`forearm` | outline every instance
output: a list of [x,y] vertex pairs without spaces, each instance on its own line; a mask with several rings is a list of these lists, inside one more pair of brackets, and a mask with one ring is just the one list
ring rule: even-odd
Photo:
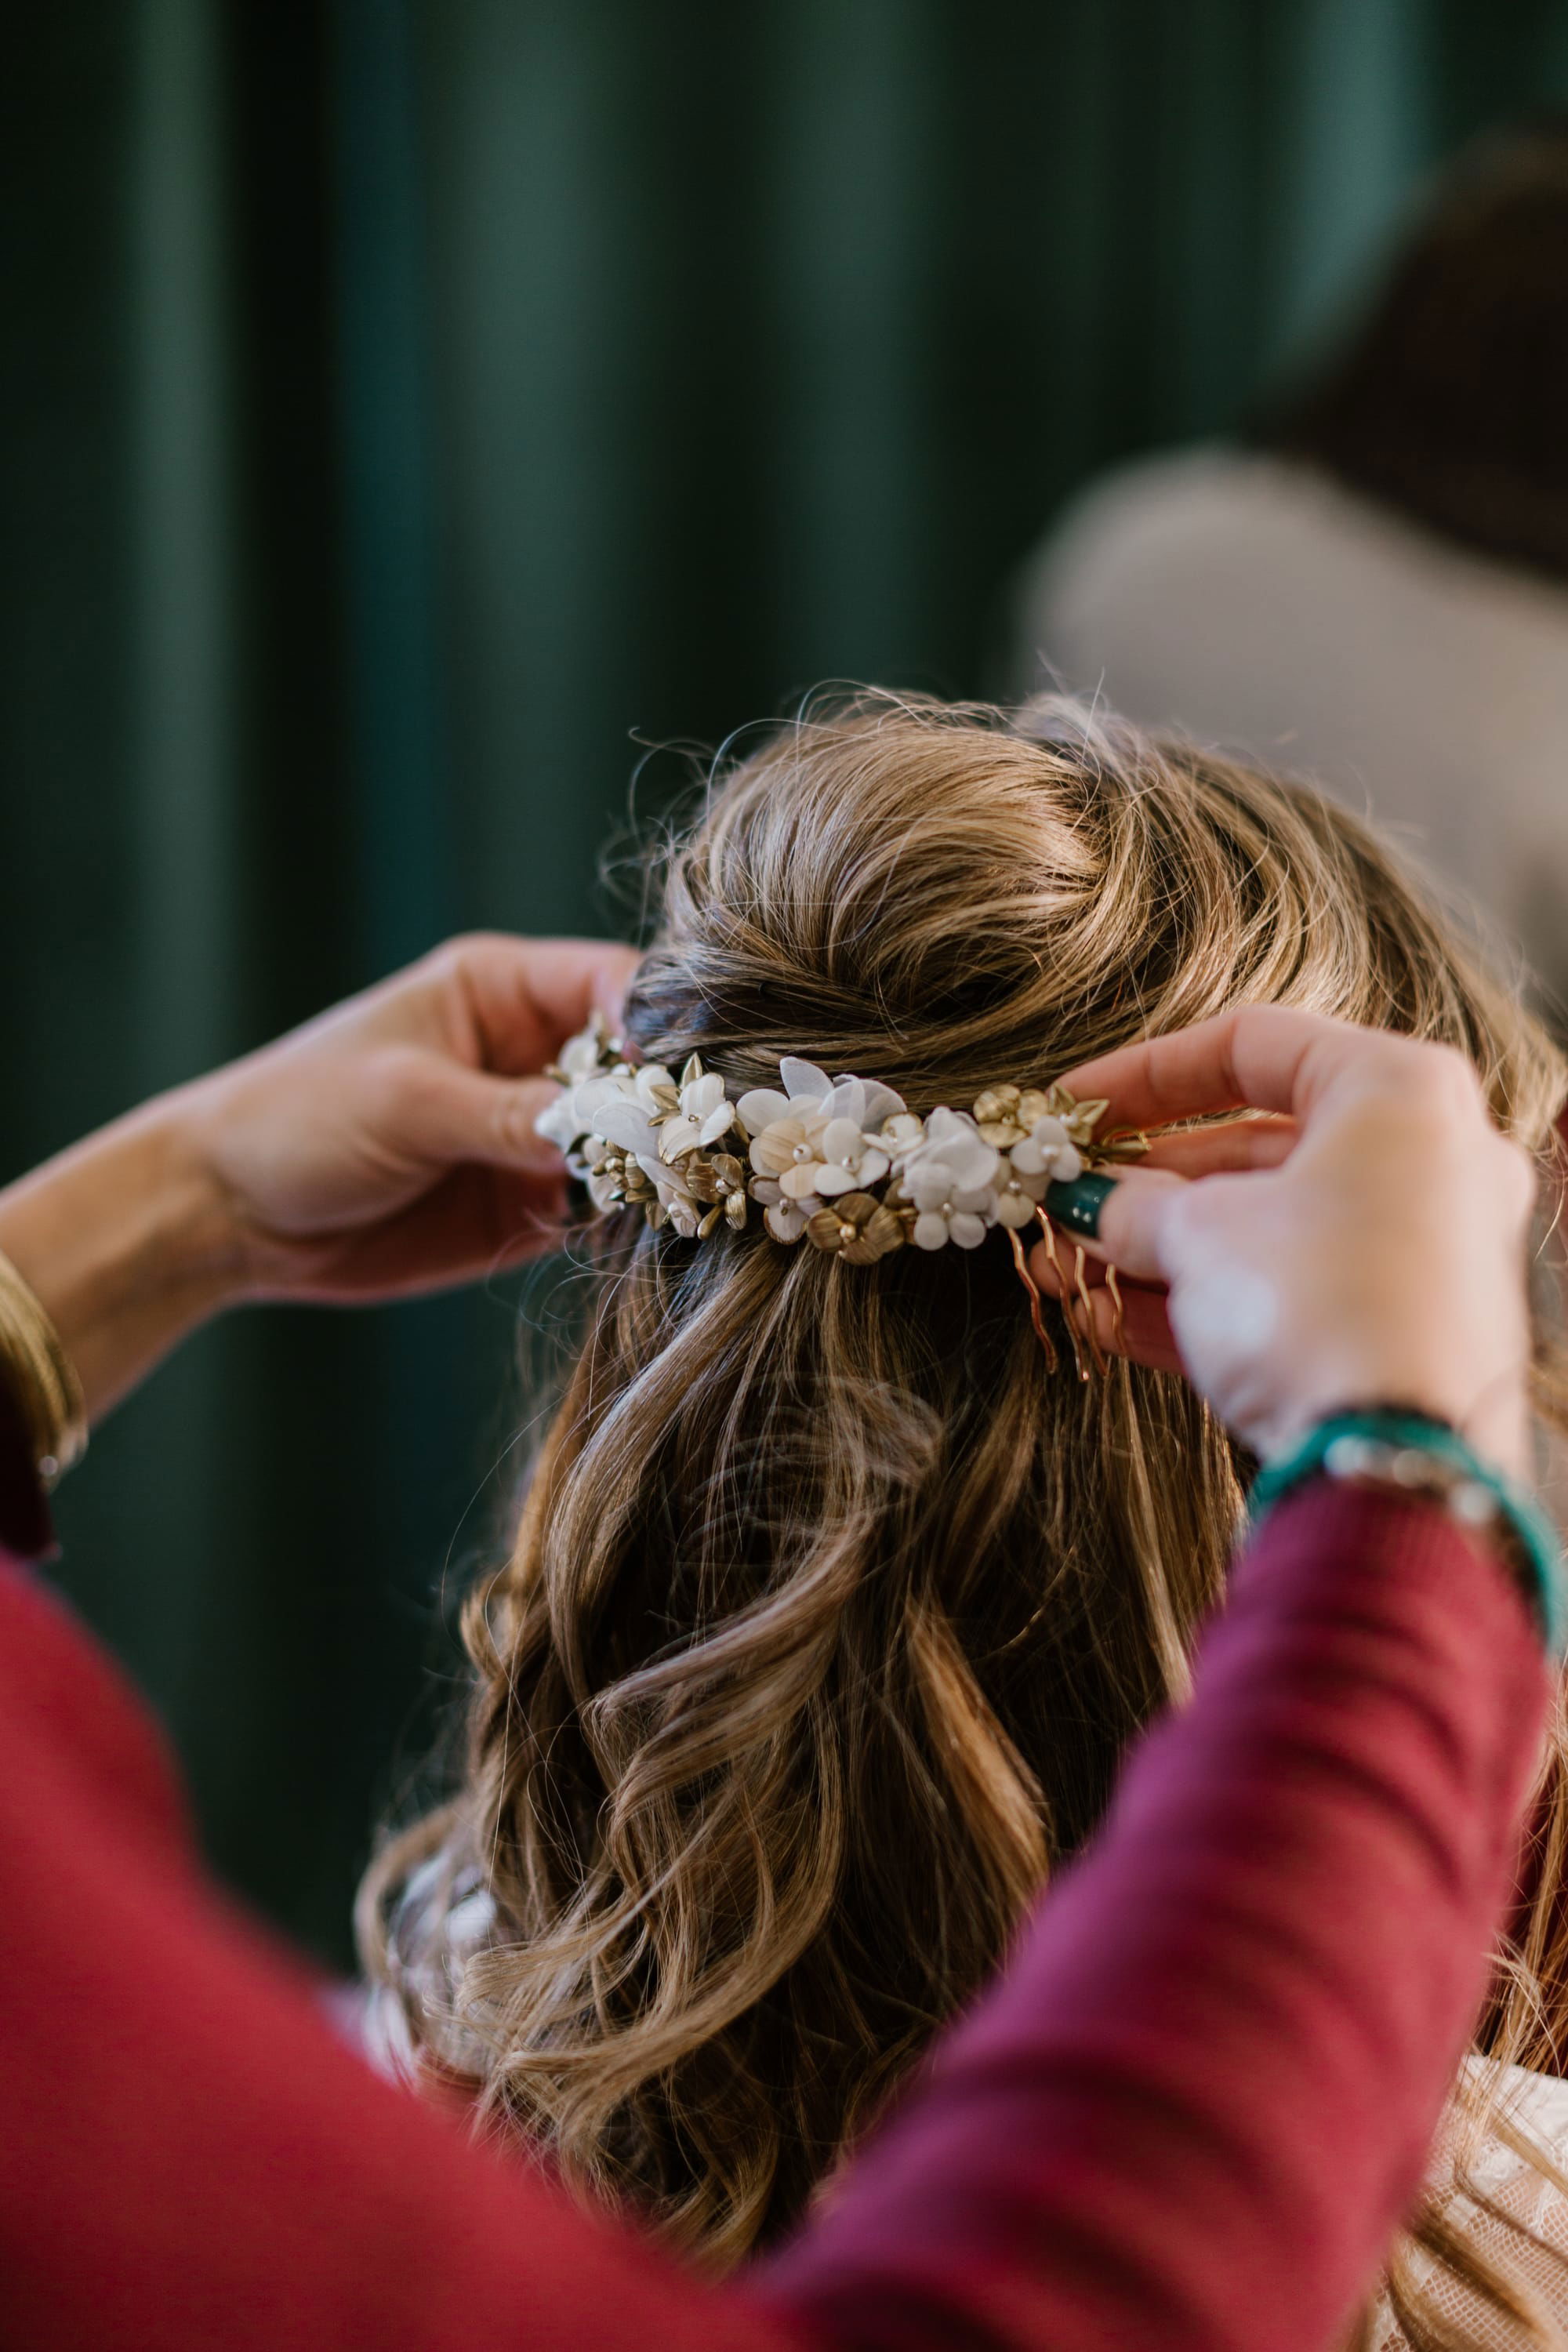
[[240,1264],[233,1223],[209,1171],[192,1146],[178,1095],[162,1097],[106,1128],[0,1192],[0,1248],[42,1302],[78,1371],[92,1419],[107,1411],[184,1336],[231,1300],[239,1286]]

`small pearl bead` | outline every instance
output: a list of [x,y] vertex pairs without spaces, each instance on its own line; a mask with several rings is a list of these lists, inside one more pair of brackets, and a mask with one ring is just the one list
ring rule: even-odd
[[807,1161],[813,1157],[811,1146],[802,1143],[794,1148],[793,1157],[796,1163],[803,1163]]

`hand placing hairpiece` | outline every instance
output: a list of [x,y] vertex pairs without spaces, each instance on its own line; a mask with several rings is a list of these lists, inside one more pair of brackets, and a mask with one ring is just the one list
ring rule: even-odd
[[803,1238],[853,1265],[868,1264],[910,1242],[919,1248],[975,1247],[996,1224],[1014,1232],[1037,1220],[1048,1185],[1075,1181],[1089,1164],[1130,1157],[1145,1149],[1142,1137],[1098,1142],[1093,1132],[1107,1102],[1076,1102],[1061,1087],[990,1086],[963,1112],[942,1107],[920,1118],[889,1086],[848,1076],[832,1077],[814,1064],[786,1055],[779,1065],[780,1089],[754,1088],[731,1102],[721,1077],[690,1055],[678,1076],[658,1064],[630,1065],[600,1020],[569,1042],[552,1073],[564,1091],[537,1120],[538,1130],[559,1147],[601,1213],[638,1205],[653,1228],[668,1224],[686,1238],[706,1238],[721,1222],[742,1229],[753,1200],[773,1239],[790,1245]]

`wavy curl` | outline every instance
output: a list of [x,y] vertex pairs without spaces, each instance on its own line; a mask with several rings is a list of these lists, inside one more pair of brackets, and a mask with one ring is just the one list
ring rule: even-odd
[[[416,2061],[472,2085],[480,2116],[514,2122],[589,2190],[632,2197],[671,2239],[723,2267],[788,2228],[946,2020],[984,1980],[1055,1865],[1093,1832],[1127,1743],[1159,1706],[1185,1694],[1193,1633],[1221,1591],[1242,1496],[1231,1443],[1182,1381],[1122,1363],[1089,1386],[1045,1371],[1005,1248],[900,1254],[866,1268],[722,1230],[698,1248],[625,1217],[596,1226],[600,1277],[587,1339],[534,1466],[510,1559],[469,1600],[464,1630],[475,1673],[466,1775],[449,1804],[383,1853],[363,1905],[366,1963],[395,1996]],[[633,988],[627,1027],[644,1054],[674,1064],[696,1050],[737,1089],[772,1080],[783,1052],[890,1082],[920,1111],[1005,1076],[1048,1079],[1090,1055],[1252,999],[1289,1003],[1458,1045],[1477,1066],[1500,1123],[1542,1150],[1565,1082],[1548,1040],[1445,929],[1368,831],[1319,797],[1054,698],[1015,714],[867,695],[818,704],[713,782],[705,812],[667,866],[662,930]],[[1523,1963],[1490,2032],[1508,2057],[1540,2052]]]

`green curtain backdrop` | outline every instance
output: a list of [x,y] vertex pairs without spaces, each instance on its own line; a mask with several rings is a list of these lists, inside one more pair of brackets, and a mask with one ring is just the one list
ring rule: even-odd
[[[465,924],[562,929],[606,919],[595,872],[607,829],[656,807],[679,768],[658,746],[715,740],[825,676],[976,692],[997,680],[1007,573],[1066,493],[1100,466],[1161,441],[1224,429],[1266,373],[1331,313],[1433,161],[1489,119],[1568,92],[1566,0],[63,0],[16,18],[0,100],[6,328],[0,400],[7,558],[0,585],[0,914],[11,992],[0,1045],[0,1176],[15,1172],[144,1094],[247,1046]],[[347,1895],[374,1814],[427,1738],[447,1595],[493,1536],[513,1458],[518,1293],[503,1286],[475,1298],[362,1316],[259,1313],[205,1336],[111,1421],[60,1499],[66,1583],[155,1696],[186,1759],[212,1852],[232,1878],[324,1952],[342,1956]]]

